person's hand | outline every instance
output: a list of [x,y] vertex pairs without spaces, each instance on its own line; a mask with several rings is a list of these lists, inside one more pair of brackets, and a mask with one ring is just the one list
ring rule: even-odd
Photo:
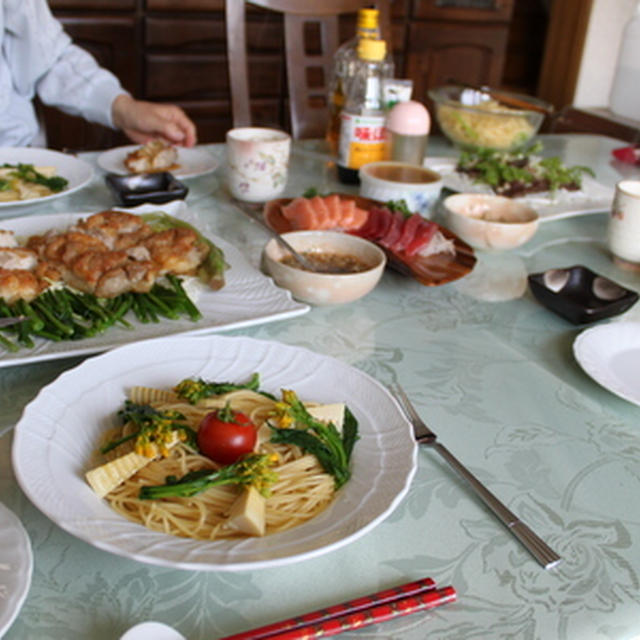
[[136,143],[143,144],[153,139],[161,138],[171,143],[191,148],[196,142],[196,127],[180,107],[174,105],[153,103],[137,100],[126,94],[120,94],[112,103],[112,117],[114,126],[123,130],[126,135]]

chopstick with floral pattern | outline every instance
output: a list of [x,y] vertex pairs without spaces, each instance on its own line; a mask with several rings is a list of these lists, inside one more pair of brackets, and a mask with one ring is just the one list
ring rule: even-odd
[[300,640],[332,636],[342,632],[382,622],[451,602],[456,599],[455,589],[450,586],[438,589],[432,578],[425,578],[362,597],[262,627],[223,638],[222,640]]

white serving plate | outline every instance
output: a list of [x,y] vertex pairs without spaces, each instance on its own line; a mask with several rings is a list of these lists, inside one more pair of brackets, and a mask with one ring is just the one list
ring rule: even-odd
[[[33,503],[51,520],[71,534],[103,550],[143,562],[180,569],[234,571],[278,566],[315,557],[341,547],[367,533],[389,515],[406,493],[416,469],[416,446],[409,423],[387,390],[367,374],[333,358],[296,347],[247,337],[210,336],[198,338],[168,338],[129,345],[82,362],[49,385],[27,406],[15,430],[12,458],[17,481]],[[261,389],[280,395],[281,387],[295,390],[301,399],[327,403],[345,401],[359,422],[359,439],[355,445],[352,461],[353,476],[326,510],[305,524],[287,531],[260,538],[212,541],[199,541],[158,533],[123,518],[92,492],[83,475],[104,430],[124,401],[127,388],[139,384],[168,389],[184,378],[195,377],[210,381],[245,381],[255,372],[260,373]]]
[[606,389],[636,405],[640,405],[640,322],[613,322],[585,330],[574,340],[573,349],[576,359],[587,374]]
[[94,174],[93,167],[86,162],[72,155],[46,149],[32,148],[0,148],[0,164],[31,164],[35,166],[55,166],[57,175],[68,180],[68,187],[61,192],[34,199],[0,202],[0,208],[14,207],[32,204],[37,204],[66,196],[77,191],[90,182]]
[[[83,355],[99,352],[136,341],[167,335],[201,333],[239,328],[296,316],[309,311],[309,306],[293,300],[289,292],[276,286],[272,281],[249,263],[238,249],[220,238],[207,232],[199,221],[191,214],[183,201],[176,201],[162,205],[143,205],[125,210],[137,214],[162,211],[191,223],[224,251],[226,261],[230,266],[225,275],[227,285],[217,292],[203,286],[199,287],[199,296],[194,301],[204,317],[195,323],[188,319],[172,320],[162,320],[158,323],[142,324],[129,314],[126,318],[135,326],[134,330],[114,326],[101,335],[84,340],[55,342],[42,339],[35,339],[36,346],[31,349],[23,348],[15,353],[10,353],[0,346],[0,367]],[[26,236],[54,228],[66,228],[79,218],[88,217],[90,213],[63,213],[2,220],[0,228],[12,230],[19,236]]]

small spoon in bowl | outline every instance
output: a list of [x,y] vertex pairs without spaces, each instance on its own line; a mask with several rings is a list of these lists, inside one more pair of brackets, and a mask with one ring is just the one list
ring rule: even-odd
[[295,260],[305,271],[318,272],[322,271],[319,269],[290,245],[290,243],[258,217],[253,215],[253,213],[243,207],[236,204],[236,208],[249,217],[250,220],[258,224],[272,236],[278,243],[283,248],[292,255]]

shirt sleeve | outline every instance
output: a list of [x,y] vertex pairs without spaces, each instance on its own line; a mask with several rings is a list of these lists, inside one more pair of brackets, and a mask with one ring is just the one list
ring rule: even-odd
[[98,65],[93,56],[78,46],[69,43],[62,50],[48,71],[36,84],[36,91],[41,100],[46,104],[54,106],[71,115],[79,115],[90,121],[113,127],[111,108],[113,100],[122,93],[126,93],[118,80],[112,73]]
[[46,0],[2,0],[1,8],[4,21],[4,31],[2,42],[3,63],[11,75],[12,91],[28,101],[36,94],[47,104],[73,115],[79,115],[88,120],[112,127],[111,106],[116,96],[125,92],[115,75],[100,66],[91,54],[74,44],[59,22],[51,13]]

